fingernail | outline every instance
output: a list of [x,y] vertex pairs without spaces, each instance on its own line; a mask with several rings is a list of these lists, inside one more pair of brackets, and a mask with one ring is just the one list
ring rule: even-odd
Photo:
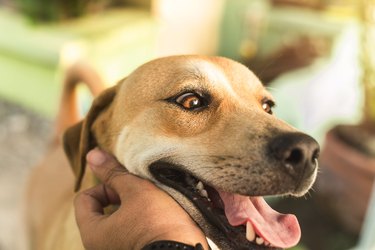
[[95,148],[88,153],[86,158],[88,163],[94,166],[98,166],[104,163],[105,163],[106,159],[106,154],[97,148]]

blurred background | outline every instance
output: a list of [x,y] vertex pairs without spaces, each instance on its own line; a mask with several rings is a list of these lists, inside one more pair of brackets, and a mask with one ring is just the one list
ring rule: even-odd
[[[371,198],[375,167],[375,0],[138,0],[0,0],[0,250],[25,250],[25,243],[22,239],[22,200],[25,182],[32,167],[38,163],[46,149],[53,130],[53,120],[57,112],[64,71],[76,61],[85,61],[95,68],[110,86],[140,65],[156,57],[178,54],[197,54],[226,56],[241,62],[254,71],[273,94],[277,102],[276,115],[302,130],[312,135],[321,143],[320,172],[314,188],[304,197],[271,199],[272,206],[280,211],[297,214],[302,230],[301,243],[293,249],[333,250],[352,249],[375,249],[375,198]],[[83,87],[80,91],[83,111],[90,106],[90,98]]]

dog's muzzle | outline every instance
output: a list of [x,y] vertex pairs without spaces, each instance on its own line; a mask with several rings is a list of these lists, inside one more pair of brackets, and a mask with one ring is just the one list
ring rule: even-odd
[[167,162],[159,161],[154,163],[150,167],[150,171],[157,180],[164,184],[177,190],[185,196],[197,207],[208,222],[219,230],[223,234],[234,249],[272,249],[287,248],[297,244],[300,238],[300,228],[297,220],[294,215],[287,215],[278,213],[269,206],[262,197],[251,197],[233,194],[218,190],[204,183],[190,173],[181,170],[182,167]]
[[[301,233],[297,218],[290,214],[281,214],[271,208],[261,196],[246,196],[235,193],[226,192],[201,180],[185,167],[164,160],[160,160],[151,164],[149,169],[152,174],[159,182],[176,190],[189,199],[199,210],[208,222],[219,230],[226,238],[233,249],[262,249],[289,248],[297,244],[300,239]],[[280,172],[292,178],[295,186],[292,192],[297,195],[305,193],[312,183],[317,169],[317,160],[319,152],[319,145],[314,139],[307,135],[295,132],[280,134],[270,140],[267,146],[269,160],[275,163]]]

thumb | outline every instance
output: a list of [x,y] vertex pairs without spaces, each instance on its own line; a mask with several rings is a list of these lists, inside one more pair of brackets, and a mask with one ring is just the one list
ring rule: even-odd
[[113,156],[98,148],[94,148],[93,150],[89,151],[89,152],[86,156],[86,158],[87,162],[91,169],[93,169],[98,176],[96,177],[100,177],[106,171],[111,171],[116,169],[118,171],[125,171],[126,173],[126,169],[120,165],[120,164]]
[[107,153],[97,148],[95,148],[88,153],[86,157],[88,166],[89,166],[97,178],[106,185],[113,189],[115,191],[121,196],[122,193],[126,193],[132,186],[136,185],[136,182],[139,182],[139,178],[130,174],[129,173],[124,166],[121,165],[114,157]]

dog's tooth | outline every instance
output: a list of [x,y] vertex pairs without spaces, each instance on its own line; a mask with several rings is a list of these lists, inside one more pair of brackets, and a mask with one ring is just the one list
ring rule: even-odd
[[196,186],[197,189],[199,190],[203,190],[204,186],[202,182],[200,181],[199,181]]
[[208,198],[208,194],[206,190],[205,189],[201,189],[203,190],[200,190],[200,195],[206,198]]
[[270,246],[270,243],[269,242],[265,240],[264,243],[265,246]]
[[246,239],[250,241],[253,241],[255,238],[255,234],[256,236],[254,229],[252,225],[249,221],[247,221],[246,228]]
[[264,239],[260,237],[256,237],[256,240],[255,240],[258,245],[262,245],[264,243]]

